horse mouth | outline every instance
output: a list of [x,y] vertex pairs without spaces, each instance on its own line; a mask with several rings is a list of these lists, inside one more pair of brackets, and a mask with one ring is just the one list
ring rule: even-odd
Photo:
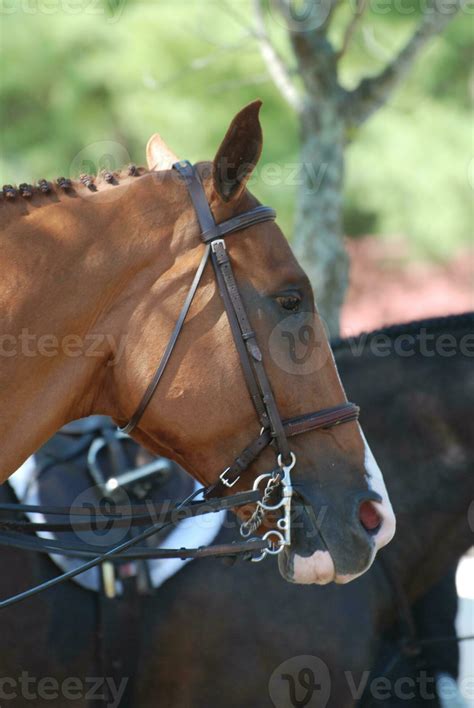
[[[289,582],[299,584],[312,584],[323,585],[331,583],[344,584],[358,577],[368,570],[375,556],[384,521],[383,511],[379,502],[380,497],[376,492],[357,494],[352,505],[352,519],[346,521],[348,532],[345,545],[340,536],[340,522],[331,524],[324,534],[321,524],[317,523],[311,504],[304,500],[304,505],[298,508],[304,513],[298,518],[304,522],[296,527],[298,517],[294,517],[293,542],[291,546],[285,546],[278,556],[279,571],[282,577]],[[349,558],[347,552],[348,544],[352,549],[353,559]]]
[[288,582],[299,584],[314,584],[323,585],[328,584],[336,580],[336,573],[335,566],[329,551],[325,550],[318,550],[308,557],[304,557],[299,555],[289,547],[285,547],[278,557],[279,571],[283,578]]

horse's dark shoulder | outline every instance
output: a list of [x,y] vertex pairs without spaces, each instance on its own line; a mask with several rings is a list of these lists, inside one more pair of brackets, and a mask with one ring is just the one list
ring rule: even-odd
[[[142,657],[142,668],[137,690],[137,705],[151,708],[150,697],[160,692],[174,708],[206,708],[219,704],[231,708],[254,707],[257,695],[259,708],[272,708],[268,687],[272,674],[289,658],[308,655],[316,656],[330,667],[332,686],[330,708],[344,708],[353,704],[342,668],[350,667],[358,677],[370,663],[370,653],[376,641],[371,619],[378,599],[365,576],[348,587],[326,587],[290,585],[282,581],[275,563],[240,563],[227,568],[212,560],[189,565],[161,588],[157,597],[146,600],[147,623],[143,628],[142,644],[147,648]],[[226,542],[235,537],[235,530],[224,529],[215,542]],[[345,641],[350,626],[351,642]]]

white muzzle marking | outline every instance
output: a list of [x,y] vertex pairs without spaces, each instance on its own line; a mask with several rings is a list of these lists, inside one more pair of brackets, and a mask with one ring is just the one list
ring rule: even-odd
[[383,478],[382,473],[367,442],[362,430],[360,429],[365,448],[364,464],[368,481],[369,489],[379,494],[382,500],[381,502],[371,502],[377,510],[381,521],[379,530],[373,537],[374,547],[370,562],[363,571],[352,575],[348,574],[336,574],[334,563],[329,552],[319,550],[308,557],[302,557],[295,554],[293,564],[293,582],[303,584],[316,584],[323,585],[332,582],[339,584],[345,584],[361,576],[371,565],[377,552],[391,541],[395,533],[396,527],[396,520]]
[[392,539],[395,533],[396,527],[396,521],[392,506],[386,488],[382,473],[375,459],[361,428],[360,432],[364,442],[365,448],[365,458],[364,462],[370,490],[378,493],[382,497],[382,502],[372,502],[378,513],[381,519],[380,529],[374,537],[375,545],[377,551],[387,545]]

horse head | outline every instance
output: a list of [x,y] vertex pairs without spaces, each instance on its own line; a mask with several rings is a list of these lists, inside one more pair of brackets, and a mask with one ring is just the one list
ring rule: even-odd
[[[146,447],[175,459],[206,486],[216,482],[220,474],[258,432],[260,424],[248,391],[240,360],[213,270],[208,265],[159,385],[131,434]],[[380,471],[356,420],[337,427],[309,432],[290,442],[295,461],[291,546],[280,555],[280,571],[290,581],[306,583],[346,582],[368,569],[378,549],[387,543],[394,534],[394,517]],[[227,235],[226,243],[236,282],[261,352],[262,360],[282,419],[290,419],[318,409],[330,409],[342,405],[346,400],[309,281],[277,224],[269,220]],[[121,425],[133,416],[165,347],[203,251],[198,220],[185,184],[171,168],[177,158],[157,134],[149,141],[147,153],[152,175],[143,181],[143,190],[154,189],[162,194],[155,217],[164,224],[158,232],[157,262],[147,264],[148,276],[139,288],[135,280],[120,322],[126,323],[128,346],[119,364],[112,368],[106,389],[116,410],[107,409]],[[262,151],[262,133],[258,117],[260,102],[254,102],[236,114],[212,163],[199,163],[196,168],[208,203],[217,225],[255,208],[259,204],[246,187]],[[268,447],[249,468],[253,479],[276,466],[273,451]],[[233,491],[246,488],[241,479]],[[267,519],[265,528],[272,528],[272,521]],[[239,512],[247,519],[249,509]],[[123,221],[124,233],[130,227]]]
[[[151,450],[175,460],[206,486],[222,481],[223,493],[230,492],[221,476],[253,438],[269,436],[258,455],[248,456],[246,478],[231,480],[235,491],[246,488],[264,473],[263,487],[280,475],[291,500],[291,520],[279,565],[285,579],[305,583],[345,582],[368,569],[377,551],[393,537],[395,522],[381,474],[354,416],[339,426],[308,428],[307,412],[349,408],[307,277],[297,262],[270,209],[261,208],[246,186],[263,150],[258,100],[236,114],[212,162],[201,162],[193,168],[194,199],[180,169],[171,169],[177,158],[158,135],[152,136],[147,149],[149,170],[129,169],[127,174],[74,183],[63,179],[46,193],[41,189],[1,202],[6,224],[2,238],[2,256],[5,266],[0,291],[7,315],[1,322],[2,349],[0,425],[4,434],[0,472],[4,480],[43,442],[68,421],[93,414],[108,415],[122,426],[132,419],[131,435]],[[136,413],[166,351],[199,264],[203,264],[201,277],[157,386],[138,417]],[[194,200],[203,201],[213,223],[233,225],[223,241],[213,226],[211,243],[205,243]],[[284,420],[305,433],[288,440]],[[261,530],[274,529],[278,521],[269,513]],[[234,312],[234,326],[225,301],[225,289]],[[217,264],[226,283],[216,284]],[[247,521],[251,508],[239,511]],[[212,265],[204,257],[212,251]]]

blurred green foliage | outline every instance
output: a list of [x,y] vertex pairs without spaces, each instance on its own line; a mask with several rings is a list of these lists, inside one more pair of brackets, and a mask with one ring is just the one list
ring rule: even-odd
[[[282,225],[291,239],[296,188],[293,169],[298,163],[298,120],[270,81],[251,31],[251,0],[165,0],[142,2],[131,0],[0,0],[1,31],[0,36],[0,182],[28,181],[70,173],[75,156],[84,146],[101,141],[114,141],[126,148],[131,160],[143,164],[146,141],[158,130],[178,155],[192,160],[212,158],[233,113],[259,95],[264,101],[265,150],[259,174],[252,182],[257,196],[277,207]],[[443,36],[432,42],[393,101],[353,136],[347,151],[346,224],[348,233],[405,234],[415,256],[446,257],[470,238],[472,219],[472,187],[469,180],[471,135],[469,90],[472,26],[470,15],[455,19]],[[342,81],[350,88],[364,75],[376,73],[412,31],[417,15],[368,13],[341,65]],[[285,29],[269,16],[269,31],[284,55],[291,61]],[[337,14],[332,33],[337,42],[349,18],[349,7]],[[262,178],[261,169],[270,163],[280,165],[280,178]]]

